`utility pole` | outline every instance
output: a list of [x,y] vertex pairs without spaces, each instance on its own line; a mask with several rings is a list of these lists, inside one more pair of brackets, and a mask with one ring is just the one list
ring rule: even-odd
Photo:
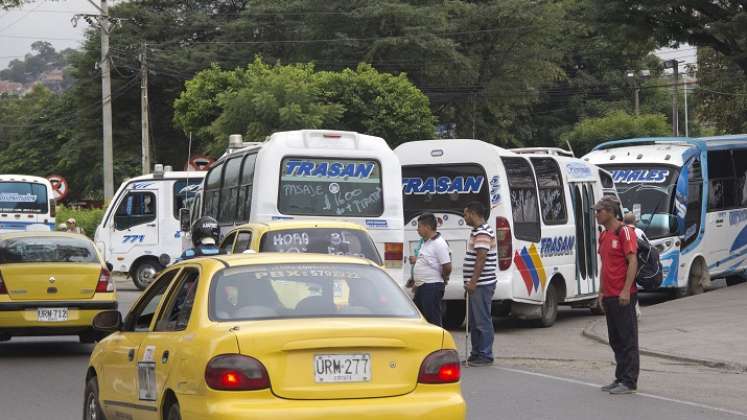
[[148,76],[147,53],[147,45],[144,41],[141,45],[140,61],[141,81],[141,118],[142,132],[141,136],[142,144],[142,173],[146,174],[150,173],[151,166],[150,147],[149,124],[149,111],[148,88]]
[[673,74],[672,97],[672,122],[673,136],[679,136],[678,115],[678,105],[677,101],[678,91],[678,86],[679,74],[678,67],[679,63],[676,59],[668,60],[663,62],[664,68],[673,68]]
[[111,201],[114,192],[113,171],[112,121],[111,74],[110,76],[111,66],[109,51],[109,36],[113,27],[112,23],[112,19],[108,14],[108,5],[107,0],[100,0],[100,4],[96,4],[93,0],[88,0],[90,4],[99,11],[99,15],[91,14],[76,14],[71,21],[73,26],[77,26],[78,19],[83,18],[90,24],[98,27],[100,31],[101,45],[101,61],[100,63],[102,87],[102,115],[103,137],[103,158],[104,202],[107,203]]
[[640,80],[648,78],[650,75],[650,71],[645,69],[640,71],[634,70],[628,70],[626,73],[626,77],[632,80],[633,87],[634,93],[634,105],[635,115],[638,116],[640,115]]

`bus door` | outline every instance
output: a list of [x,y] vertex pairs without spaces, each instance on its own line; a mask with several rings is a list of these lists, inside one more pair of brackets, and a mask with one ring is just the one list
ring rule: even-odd
[[599,264],[597,252],[597,225],[593,207],[596,199],[592,183],[570,183],[576,233],[576,282],[579,295],[596,294],[599,275]]

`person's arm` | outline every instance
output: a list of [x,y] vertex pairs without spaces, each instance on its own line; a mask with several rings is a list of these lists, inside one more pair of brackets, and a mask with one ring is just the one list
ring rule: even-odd
[[471,293],[475,291],[477,287],[477,283],[480,277],[486,261],[487,251],[486,249],[481,248],[476,250],[476,259],[474,269],[472,276],[470,280],[465,286],[468,292]]
[[450,263],[442,264],[441,268],[442,266],[441,272],[443,280],[445,284],[448,284],[452,270],[452,262],[448,262]]

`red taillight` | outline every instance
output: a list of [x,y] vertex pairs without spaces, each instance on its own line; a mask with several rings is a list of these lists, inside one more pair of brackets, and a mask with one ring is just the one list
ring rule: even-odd
[[265,368],[258,360],[248,356],[233,354],[215,356],[207,365],[205,373],[205,378],[207,385],[211,388],[216,390],[237,391],[257,390],[269,388],[270,384],[269,377]]
[[497,249],[499,268],[502,271],[509,269],[512,262],[512,242],[510,225],[508,219],[501,217],[496,217],[496,231]]
[[433,384],[453,383],[460,381],[460,364],[458,354],[455,350],[448,350],[444,349],[432,353],[426,357],[421,366],[418,378],[418,383]]
[[0,294],[8,294],[7,289],[4,283],[4,282],[1,272],[0,275]]
[[385,243],[385,260],[390,261],[402,261],[403,257],[403,243]]
[[114,284],[112,281],[111,274],[106,270],[102,269],[100,273],[99,279],[95,291],[98,293],[105,293],[114,291]]

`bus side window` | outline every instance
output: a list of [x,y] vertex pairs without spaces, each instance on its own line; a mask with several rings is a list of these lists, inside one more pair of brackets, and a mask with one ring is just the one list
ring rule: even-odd
[[255,168],[256,154],[250,154],[245,157],[242,170],[237,204],[238,208],[236,217],[238,222],[242,223],[250,221],[250,216],[253,188],[253,180]]
[[514,235],[517,239],[535,242],[539,242],[541,237],[541,231],[536,182],[533,171],[529,163],[526,159],[518,157],[501,157],[506,170],[510,196],[510,202],[514,225]]
[[724,210],[734,208],[736,204],[736,182],[733,162],[732,160],[731,151],[727,150],[708,151],[709,202],[708,200],[708,210],[711,212]]
[[702,199],[703,187],[702,167],[700,163],[700,158],[696,157],[687,162],[688,180],[688,192],[685,219],[685,227],[684,227],[682,248],[690,244],[698,237],[697,233],[699,232],[701,221]]
[[120,230],[128,229],[134,226],[151,222],[156,219],[156,198],[154,193],[142,191],[134,191],[128,193],[120,203],[114,217],[114,223],[115,229]]
[[736,176],[736,185],[737,189],[736,194],[737,196],[736,205],[741,208],[747,208],[747,150],[743,149],[734,150],[734,157]]
[[217,219],[218,215],[220,200],[220,189],[221,185],[223,168],[226,163],[221,163],[210,170],[207,175],[206,179],[203,199],[204,205],[203,215],[212,217]]
[[233,224],[236,217],[236,210],[238,199],[240,173],[242,160],[242,156],[230,159],[225,165],[223,180],[220,196],[221,203],[220,207],[218,221],[223,224]]
[[530,158],[536,172],[539,193],[540,206],[543,220],[546,225],[558,225],[567,223],[567,216],[564,191],[562,181],[562,177],[559,166],[555,160],[551,158]]

